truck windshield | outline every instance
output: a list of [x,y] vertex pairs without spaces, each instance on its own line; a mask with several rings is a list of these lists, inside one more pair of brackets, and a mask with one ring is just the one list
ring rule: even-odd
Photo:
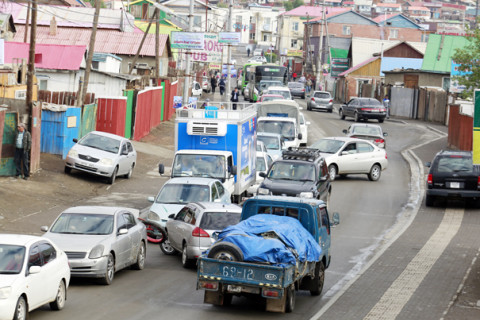
[[220,155],[208,155],[186,154],[177,154],[175,158],[174,164],[172,170],[172,177],[190,176],[207,177],[221,179],[225,178],[225,157]]
[[315,168],[313,164],[307,163],[293,163],[289,162],[277,161],[272,166],[268,174],[268,178],[274,180],[287,180],[310,181],[315,181]]
[[262,136],[258,135],[257,138],[257,140],[263,142],[267,149],[272,150],[279,150],[280,148],[279,138],[267,136]]
[[273,120],[258,121],[258,132],[265,132],[274,133],[282,135],[286,139],[291,140],[295,140],[295,124],[292,122]]
[[210,199],[209,188],[207,185],[175,184],[166,184],[162,189],[158,195],[156,199],[156,203],[178,203],[201,202],[208,202]]

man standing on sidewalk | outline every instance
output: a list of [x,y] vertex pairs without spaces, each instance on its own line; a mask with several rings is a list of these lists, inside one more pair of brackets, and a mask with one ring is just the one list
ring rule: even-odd
[[28,181],[29,175],[29,155],[31,147],[31,134],[27,131],[24,123],[20,123],[17,127],[17,132],[15,138],[15,147],[16,145],[14,156],[14,160],[16,167],[16,177],[20,177],[22,174],[22,166],[23,168],[23,178]]
[[237,109],[237,104],[235,103],[239,101],[239,92],[237,87],[235,87],[231,94],[231,99],[229,100],[233,103],[232,105],[232,109],[235,110]]

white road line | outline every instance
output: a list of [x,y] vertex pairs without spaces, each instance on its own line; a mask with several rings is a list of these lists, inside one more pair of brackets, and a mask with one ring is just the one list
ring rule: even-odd
[[444,217],[441,223],[435,232],[423,247],[412,260],[405,269],[366,316],[363,320],[375,320],[384,319],[388,320],[395,319],[412,296],[418,287],[435,263],[440,257],[449,243],[459,230],[464,214],[464,209],[446,209]]

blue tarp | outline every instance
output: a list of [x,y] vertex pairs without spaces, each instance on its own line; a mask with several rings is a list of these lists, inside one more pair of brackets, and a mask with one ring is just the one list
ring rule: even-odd
[[[297,260],[301,262],[310,261],[318,261],[321,255],[321,248],[314,238],[301,224],[297,219],[285,216],[279,216],[268,214],[257,214],[235,225],[225,228],[218,236],[219,241],[224,241],[232,243],[238,246],[242,251],[244,255],[244,261],[251,262],[265,262],[277,265],[295,264]],[[270,232],[274,232],[278,238],[264,237],[261,235]]]

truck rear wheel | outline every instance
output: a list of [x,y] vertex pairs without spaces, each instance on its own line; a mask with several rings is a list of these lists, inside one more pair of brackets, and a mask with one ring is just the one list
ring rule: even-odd
[[295,301],[296,297],[295,292],[295,288],[294,283],[287,288],[285,289],[286,293],[285,310],[286,313],[292,313],[295,307]]
[[310,292],[312,296],[316,296],[320,295],[323,289],[325,274],[325,267],[322,260],[316,264],[315,271],[315,276],[312,280]]
[[218,242],[212,246],[209,252],[207,257],[213,259],[231,261],[237,261],[241,262],[244,258],[243,253],[239,247],[232,243],[228,242]]

